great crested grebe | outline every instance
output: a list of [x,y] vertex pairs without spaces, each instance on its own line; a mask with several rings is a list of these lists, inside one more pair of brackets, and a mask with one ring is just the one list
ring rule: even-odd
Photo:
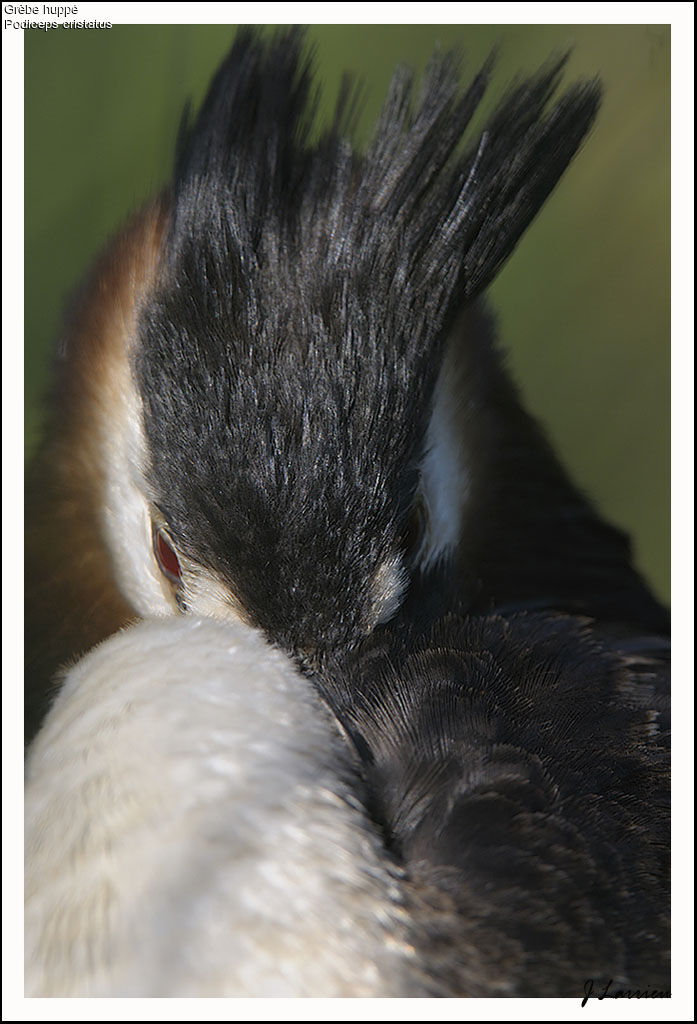
[[[373,138],[363,154],[350,145],[352,93],[343,91],[332,127],[313,135],[310,68],[298,30],[266,40],[243,29],[223,63],[195,120],[183,128],[172,187],[135,217],[95,265],[68,327],[48,436],[34,466],[28,520],[29,670],[27,800],[27,978],[33,995],[581,995],[588,977],[667,990],[667,619],[633,568],[624,536],[601,520],[568,479],[505,372],[481,296],[590,130],[599,102],[598,84],[581,82],[556,98],[563,59],[516,84],[472,139],[465,134],[488,83],[489,63],[461,90],[455,56],[435,56],[416,96],[408,72],[396,72]],[[125,626],[61,677],[55,671]]]

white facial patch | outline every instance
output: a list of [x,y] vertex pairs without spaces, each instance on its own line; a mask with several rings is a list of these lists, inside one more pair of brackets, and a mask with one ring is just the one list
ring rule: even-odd
[[453,551],[459,541],[464,511],[468,496],[469,475],[466,462],[463,432],[462,396],[464,392],[453,346],[447,352],[435,387],[433,408],[427,432],[425,453],[421,467],[421,495],[427,510],[426,532],[418,560],[423,569],[430,568]]
[[[143,406],[129,367],[123,367],[118,407],[112,408],[107,422],[103,426],[101,443],[105,475],[104,527],[118,585],[135,610],[144,617],[177,614],[180,609],[176,599],[176,589],[160,570],[153,550],[152,527],[152,498],[146,477],[149,455],[143,423]],[[230,621],[245,621],[244,611],[229,590],[213,573],[193,563],[178,553],[183,572],[181,595],[188,612]]]
[[229,588],[211,571],[203,567],[191,565],[183,558],[185,584],[182,592],[187,611],[203,616],[225,621],[251,623],[243,607]]
[[371,586],[371,617],[370,628],[388,621],[395,615],[401,603],[408,581],[406,572],[403,566],[401,556],[395,555],[386,560],[378,569],[373,578]]
[[143,407],[125,354],[118,367],[119,379],[112,392],[119,397],[109,405],[100,428],[100,441],[104,470],[104,498],[103,523],[107,541],[112,557],[117,585],[134,608],[141,616],[168,615],[178,611],[173,589],[160,571],[153,553],[151,516],[145,479],[148,455],[143,426]]

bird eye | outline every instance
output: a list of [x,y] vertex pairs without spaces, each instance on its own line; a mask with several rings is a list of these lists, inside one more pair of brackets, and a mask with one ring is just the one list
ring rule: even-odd
[[400,539],[400,546],[409,560],[414,560],[418,554],[423,542],[427,519],[426,510],[422,500],[417,500],[406,518]]
[[181,566],[170,537],[162,527],[153,527],[153,548],[160,570],[173,584],[180,584],[182,577]]

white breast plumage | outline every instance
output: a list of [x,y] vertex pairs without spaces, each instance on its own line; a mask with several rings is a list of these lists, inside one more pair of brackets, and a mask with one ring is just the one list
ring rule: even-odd
[[360,996],[419,994],[419,975],[407,942],[399,874],[384,858],[379,840],[351,790],[352,768],[332,718],[286,658],[249,627],[189,618],[143,622],[104,642],[68,673],[61,692],[29,756],[26,777],[26,994],[32,996]]

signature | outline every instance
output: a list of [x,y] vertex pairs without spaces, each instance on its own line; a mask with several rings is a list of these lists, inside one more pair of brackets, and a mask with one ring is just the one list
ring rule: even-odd
[[584,982],[584,997],[581,1004],[583,1008],[591,997],[601,1000],[607,998],[670,998],[670,992],[649,987],[636,989],[619,987],[612,989],[614,979],[609,979],[603,988],[596,989],[594,979],[589,979]]

